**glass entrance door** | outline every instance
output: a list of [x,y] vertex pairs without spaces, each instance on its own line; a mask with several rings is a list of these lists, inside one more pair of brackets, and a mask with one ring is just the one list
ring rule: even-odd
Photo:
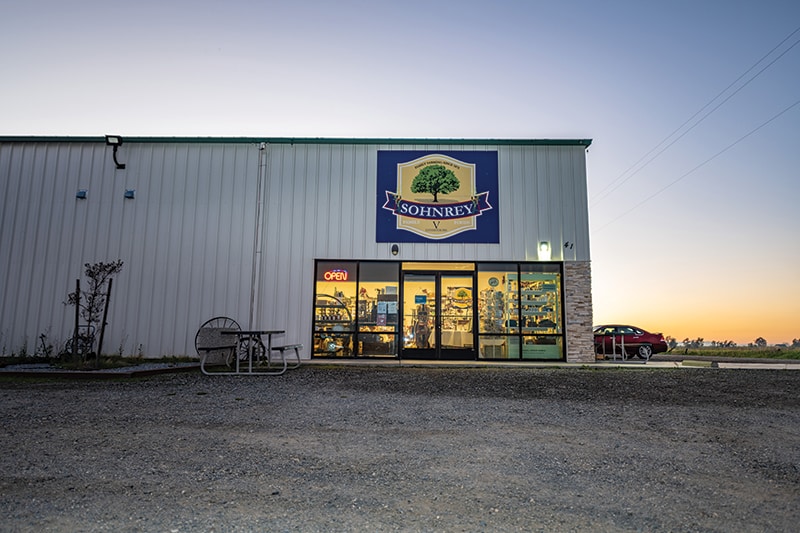
[[473,322],[474,295],[473,286],[474,279],[472,273],[451,273],[443,273],[439,276],[440,284],[440,306],[441,310],[440,333],[441,359],[474,359],[476,355]]
[[473,323],[474,307],[474,277],[472,272],[403,272],[403,340],[401,358],[469,360],[475,359],[475,339]]
[[426,358],[432,359],[436,358],[437,318],[437,277],[435,273],[407,273],[403,273],[403,340],[401,357]]

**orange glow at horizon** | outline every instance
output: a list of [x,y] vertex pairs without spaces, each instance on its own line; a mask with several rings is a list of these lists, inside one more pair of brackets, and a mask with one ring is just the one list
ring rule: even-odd
[[645,272],[621,264],[609,269],[599,262],[593,262],[593,304],[595,324],[612,323],[631,324],[653,332],[660,332],[678,340],[702,338],[706,341],[732,341],[741,346],[750,344],[762,336],[770,345],[788,343],[800,337],[800,276],[791,266],[780,264],[771,265],[768,271],[753,269],[752,265],[734,262],[725,269],[689,261],[682,263],[655,264]]

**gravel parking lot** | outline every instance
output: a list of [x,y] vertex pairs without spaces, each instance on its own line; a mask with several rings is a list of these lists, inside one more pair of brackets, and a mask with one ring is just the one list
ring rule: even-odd
[[191,372],[112,381],[1,377],[0,531],[796,531],[800,518],[800,372],[771,370],[538,368],[382,368],[306,366],[279,377],[209,377]]

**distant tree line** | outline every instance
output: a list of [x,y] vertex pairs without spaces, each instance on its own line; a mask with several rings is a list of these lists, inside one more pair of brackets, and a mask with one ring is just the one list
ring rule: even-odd
[[733,341],[729,340],[725,340],[723,341],[711,341],[710,344],[713,347],[720,347],[724,348],[735,347],[737,346],[737,343]]
[[[694,349],[704,347],[705,343],[704,338],[700,337],[693,339],[685,338],[680,344],[675,337],[667,336],[665,338],[669,351],[675,350],[681,343],[685,349]],[[719,348],[731,348],[739,346],[736,342],[729,340],[718,341],[714,340],[708,342],[708,346]],[[749,347],[764,348],[768,346],[767,340],[763,337],[759,337],[747,345]],[[779,344],[775,346],[782,347],[793,348],[795,349],[800,348],[800,338],[796,338],[792,340],[791,345],[783,344]]]

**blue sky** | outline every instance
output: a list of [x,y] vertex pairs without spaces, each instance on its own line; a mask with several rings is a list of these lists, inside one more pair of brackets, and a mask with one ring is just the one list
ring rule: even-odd
[[674,336],[747,343],[762,335],[772,344],[800,338],[800,172],[800,30],[800,2],[787,0],[607,1],[322,1],[134,2],[4,0],[0,26],[0,65],[4,74],[0,90],[0,135],[312,136],[319,137],[593,138],[587,158],[591,216],[595,322],[630,322]]

